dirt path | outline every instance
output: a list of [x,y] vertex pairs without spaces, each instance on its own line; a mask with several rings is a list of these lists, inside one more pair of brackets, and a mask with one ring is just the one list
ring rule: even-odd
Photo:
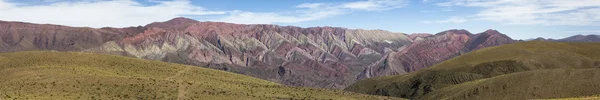
[[179,81],[178,84],[178,97],[177,95],[178,99],[179,100],[184,100],[185,99],[185,95],[187,92],[186,93],[186,88],[184,84],[185,84],[184,81]]
[[[187,90],[186,91],[185,81],[181,80],[175,80],[177,82],[178,88],[178,97],[177,95],[178,100],[183,100],[185,99],[185,95]],[[190,70],[191,68],[192,67],[187,67],[184,69],[179,71],[174,75],[166,78],[166,80],[174,80],[175,77],[177,77],[186,72]]]

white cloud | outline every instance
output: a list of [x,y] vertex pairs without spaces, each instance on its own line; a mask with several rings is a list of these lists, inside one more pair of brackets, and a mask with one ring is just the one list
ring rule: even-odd
[[0,0],[0,20],[16,21],[20,21],[38,23],[47,23],[73,26],[102,27],[108,26],[113,27],[123,27],[143,25],[157,21],[162,21],[181,16],[193,16],[219,14],[225,14],[225,12],[215,11],[208,11],[201,7],[192,5],[189,1],[185,0],[167,1],[152,1],[158,4],[155,5],[144,5],[132,0],[117,0],[111,1],[99,0],[77,1],[54,1],[49,4],[39,5],[18,5],[15,3]]
[[294,23],[308,21],[317,20],[354,12],[357,11],[381,11],[393,9],[405,6],[407,1],[403,0],[375,0],[348,2],[328,3],[305,3],[295,6],[296,10],[285,12],[254,12],[238,10],[230,11],[213,11],[207,10],[199,6],[192,5],[189,0],[147,0],[156,4],[151,5],[143,4],[137,1],[131,0],[78,0],[74,1],[70,0],[42,0],[43,4],[18,4],[4,0],[0,0],[0,20],[29,22],[36,23],[44,23],[83,27],[123,27],[143,25],[157,21],[163,21],[178,17],[189,17],[209,15],[220,15],[213,18],[200,20],[229,22],[233,23],[248,24]]
[[353,9],[359,10],[374,11],[379,11],[392,9],[402,7],[406,5],[408,1],[402,0],[367,0],[369,1],[365,1],[351,2],[342,4],[342,8]]
[[13,7],[14,5],[15,4],[4,2],[1,0],[0,1],[0,10],[1,10]]
[[339,11],[333,10],[325,10],[323,11],[308,11],[300,12],[299,14],[289,15],[285,15],[277,13],[267,12],[262,13],[258,12],[254,12],[234,11],[228,13],[231,15],[215,20],[218,21],[235,23],[244,24],[262,24],[283,23],[295,23],[299,22],[315,20],[324,18],[341,14],[343,14],[344,13]]
[[456,24],[454,23],[463,23],[467,21],[468,21],[468,20],[462,17],[458,17],[454,16],[455,17],[451,17],[445,20],[431,21],[423,21],[420,23],[428,24],[439,23],[443,24],[452,23]]
[[324,5],[324,3],[305,3],[295,6],[298,8],[312,8],[310,9],[318,8]]
[[474,18],[481,20],[486,20],[506,23],[511,24],[538,25],[572,25],[576,26],[587,25],[600,25],[600,0],[451,0],[451,1],[436,4],[439,6],[455,6],[474,7],[483,8],[481,11],[474,15]]
[[236,23],[249,24],[262,24],[285,23],[294,23],[308,21],[317,20],[349,13],[351,13],[354,11],[381,11],[393,9],[398,8],[405,6],[407,1],[403,0],[370,0],[366,1],[362,1],[339,3],[306,3],[300,4],[294,7],[301,9],[291,12],[282,12],[278,13],[274,12],[255,12],[239,11],[235,11],[229,12],[230,15],[220,19],[216,19],[216,21],[220,21]]
[[348,3],[343,5],[344,8],[357,9],[369,10],[377,7],[378,5],[373,2],[363,1],[365,2],[356,2]]

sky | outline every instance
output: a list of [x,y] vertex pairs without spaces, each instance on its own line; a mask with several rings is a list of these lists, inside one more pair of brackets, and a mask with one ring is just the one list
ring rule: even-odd
[[410,34],[415,33],[436,33],[451,29],[466,29],[475,34],[490,29],[494,29],[515,39],[528,39],[540,37],[549,38],[563,38],[579,34],[600,34],[600,0],[0,0],[0,20],[7,21],[18,21],[45,24],[56,24],[80,27],[91,27],[95,28],[108,27],[117,27],[142,26],[154,22],[159,22],[178,17],[184,17],[202,21],[214,21],[244,24],[274,24],[288,26],[312,27],[325,26],[342,27],[352,29],[379,29]]

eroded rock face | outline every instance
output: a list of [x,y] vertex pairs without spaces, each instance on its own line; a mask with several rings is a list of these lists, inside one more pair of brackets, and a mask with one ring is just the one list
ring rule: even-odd
[[414,41],[412,42],[416,41],[420,41],[427,37],[432,36],[434,35],[427,33],[414,33],[407,36],[412,40]]
[[192,20],[181,18],[178,18],[164,22],[157,22],[147,25],[145,30],[137,35],[112,42],[108,42],[100,47],[87,50],[93,52],[114,52],[111,54],[123,54],[135,57],[149,59],[196,65],[235,72],[273,81],[288,85],[340,89],[354,82],[356,77],[368,64],[381,58],[385,51],[394,51],[398,48],[410,43],[410,39],[406,35],[380,30],[356,30],[333,27],[320,27],[304,28],[288,26],[264,25],[246,25],[216,22],[196,22]]
[[136,27],[110,30],[100,29],[87,28],[83,27],[72,27],[56,25],[42,24],[35,24],[19,22],[14,22],[0,21],[0,51],[3,52],[22,51],[29,50],[45,50],[68,51],[78,51],[97,47],[109,41],[119,40],[131,35],[123,34],[116,31],[135,31]]
[[492,46],[496,46],[504,44],[511,43],[515,42],[515,41],[506,35],[499,32],[495,30],[487,30],[487,31],[475,35],[471,37],[467,43],[467,47],[465,51],[472,51]]
[[14,22],[0,22],[0,52],[35,50],[79,51],[111,54],[200,66],[229,71],[277,82],[287,85],[340,89],[350,85],[358,79],[380,76],[401,74],[421,69],[470,51],[486,47],[504,44],[511,39],[502,34],[492,31],[474,35],[465,30],[451,30],[439,33],[435,35],[423,34],[408,35],[381,30],[348,29],[336,27],[317,27],[305,28],[289,26],[266,25],[260,24],[248,25],[217,22],[200,22],[185,18],[176,18],[165,22],[155,22],[144,26],[121,28],[100,28],[100,29]]
[[397,52],[390,53],[389,55],[370,65],[356,78],[361,79],[379,76],[383,76],[403,74],[425,68],[444,61],[462,54],[482,48],[501,45],[516,42],[509,37],[494,30],[488,30],[482,33],[476,34],[474,35],[465,30],[450,30],[441,32],[433,36],[429,36],[420,41],[416,41]]

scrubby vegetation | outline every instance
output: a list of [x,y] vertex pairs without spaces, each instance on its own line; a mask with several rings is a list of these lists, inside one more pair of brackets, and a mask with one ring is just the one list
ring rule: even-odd
[[567,43],[551,42],[531,41],[505,45],[496,47],[487,48],[469,53],[449,60],[426,69],[403,75],[380,77],[362,80],[345,89],[356,92],[379,95],[391,96],[414,99],[521,99],[567,98],[596,95],[600,94],[600,43]]
[[153,61],[117,56],[71,52],[62,52],[31,51],[27,52],[5,53],[0,54],[0,99],[56,99],[56,100],[67,99],[184,99],[301,99],[400,99],[397,98],[374,96],[336,90],[295,87],[290,87],[259,79],[223,71],[190,66]]
[[570,98],[560,98],[546,99],[549,100],[600,100],[600,95],[597,95],[593,96],[580,97]]

